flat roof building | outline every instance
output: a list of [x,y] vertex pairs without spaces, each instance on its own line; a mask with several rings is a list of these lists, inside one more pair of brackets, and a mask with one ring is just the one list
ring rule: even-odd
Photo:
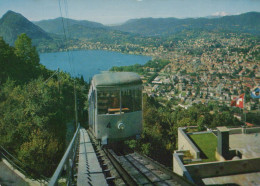
[[173,171],[178,174],[187,178],[195,184],[204,185],[232,184],[243,185],[260,185],[260,127],[248,128],[230,128],[222,127],[217,130],[212,130],[200,132],[188,132],[190,128],[187,127],[178,129],[178,150],[173,153]]

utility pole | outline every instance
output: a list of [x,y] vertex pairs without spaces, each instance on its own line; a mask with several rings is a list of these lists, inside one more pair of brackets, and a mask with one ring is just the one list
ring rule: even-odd
[[59,95],[61,98],[61,87],[60,78],[60,74],[59,73],[60,69],[58,67],[58,77],[57,75],[58,79],[58,87]]

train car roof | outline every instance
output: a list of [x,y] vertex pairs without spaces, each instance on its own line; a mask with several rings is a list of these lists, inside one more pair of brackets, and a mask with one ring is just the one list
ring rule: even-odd
[[94,76],[93,79],[94,86],[99,87],[115,86],[130,85],[137,85],[142,84],[142,81],[139,75],[135,73],[131,72],[108,72],[100,74]]

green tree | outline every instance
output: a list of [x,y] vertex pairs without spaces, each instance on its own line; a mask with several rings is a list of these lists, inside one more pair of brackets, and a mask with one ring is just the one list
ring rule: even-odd
[[20,69],[23,73],[23,78],[24,80],[28,80],[32,78],[36,78],[39,76],[40,70],[39,71],[40,65],[40,59],[35,47],[33,46],[32,45],[31,39],[25,34],[20,34],[15,42],[15,51],[14,49],[15,54],[20,61],[19,68],[20,66]]
[[0,85],[4,83],[8,78],[14,78],[17,74],[15,73],[17,69],[17,59],[14,54],[13,50],[14,49],[7,44],[6,44],[2,37],[0,37],[0,74]]
[[24,33],[20,34],[15,42],[15,52],[16,56],[20,58],[20,59],[27,64],[31,65],[36,67],[39,66],[39,62],[40,62],[39,56],[36,50],[36,47],[32,45],[31,39]]

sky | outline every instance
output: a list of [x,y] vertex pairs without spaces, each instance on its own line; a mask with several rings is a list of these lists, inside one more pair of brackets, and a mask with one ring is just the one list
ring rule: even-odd
[[233,15],[253,11],[260,12],[260,0],[0,0],[0,17],[10,10],[20,13],[28,19],[34,21],[57,18],[62,16],[73,19],[95,21],[104,24],[119,24],[133,18],[156,17],[154,18],[163,17],[174,17],[178,18],[197,17],[203,17],[215,15]]

